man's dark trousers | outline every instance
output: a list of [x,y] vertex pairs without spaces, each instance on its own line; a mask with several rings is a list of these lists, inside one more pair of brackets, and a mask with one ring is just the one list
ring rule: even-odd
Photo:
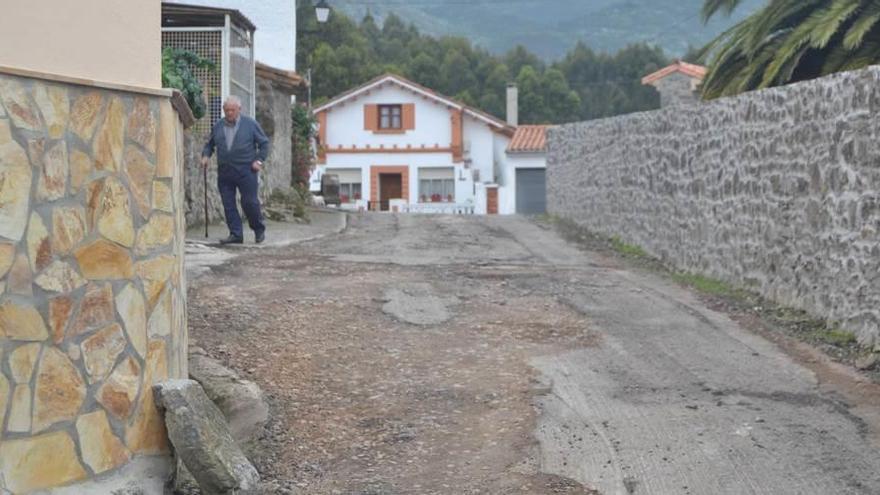
[[240,194],[242,208],[248,220],[250,228],[258,235],[265,231],[258,195],[258,173],[249,168],[230,166],[221,166],[218,170],[218,186],[224,208],[227,226],[232,236],[243,239],[243,233],[242,222],[236,202],[236,190]]

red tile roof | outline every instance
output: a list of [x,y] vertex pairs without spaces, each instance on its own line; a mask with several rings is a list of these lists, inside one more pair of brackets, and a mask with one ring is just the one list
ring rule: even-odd
[[270,81],[280,87],[293,93],[299,89],[309,86],[304,79],[298,74],[292,71],[287,71],[270,66],[257,61],[255,64],[255,72],[256,76]]
[[678,61],[673,64],[646,76],[642,80],[642,85],[650,85],[674,73],[679,72],[684,74],[690,77],[702,80],[707,73],[708,69],[703,66]]
[[517,128],[507,148],[507,152],[542,152],[546,151],[546,131],[549,126],[545,125],[522,125]]

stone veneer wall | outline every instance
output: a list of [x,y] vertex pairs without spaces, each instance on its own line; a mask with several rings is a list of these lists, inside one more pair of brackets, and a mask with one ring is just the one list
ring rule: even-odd
[[[259,197],[265,206],[273,190],[289,190],[292,183],[291,143],[292,123],[290,104],[290,94],[276,88],[273,82],[257,77],[256,118],[270,139],[270,153],[260,177]],[[204,173],[199,165],[202,149],[208,136],[187,132],[185,137],[186,189],[185,196],[186,222],[188,226],[203,225],[205,216]],[[224,221],[223,209],[217,185],[217,174],[216,161],[212,160],[208,173],[208,218],[211,223]],[[247,230],[247,223],[243,214],[241,215]]]
[[572,219],[587,228],[640,246],[679,269],[706,274],[758,290],[769,298],[834,321],[856,334],[864,345],[880,343],[880,121],[880,68],[876,67],[701,104],[562,126],[548,131],[548,208],[551,213]]
[[271,81],[257,76],[256,118],[270,139],[270,154],[267,160],[263,175],[264,185],[260,192],[262,198],[265,203],[272,192],[277,189],[290,189],[292,185],[292,130],[291,93],[280,88]]
[[111,477],[136,459],[172,466],[163,422],[154,405],[150,384],[169,377],[186,377],[186,317],[183,261],[182,158],[182,127],[168,97],[157,91],[138,93],[107,89],[88,82],[77,84],[0,73],[0,492],[17,494],[67,485],[67,493],[87,493],[70,486]]

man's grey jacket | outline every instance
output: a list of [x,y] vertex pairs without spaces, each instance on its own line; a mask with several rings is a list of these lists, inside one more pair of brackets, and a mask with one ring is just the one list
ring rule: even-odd
[[255,160],[265,161],[269,152],[269,140],[257,122],[253,119],[243,115],[239,115],[239,126],[233,140],[232,146],[228,149],[224,129],[226,120],[221,118],[212,128],[211,135],[203,150],[202,155],[210,158],[216,148],[217,154],[217,161],[219,168],[230,166],[240,169],[245,168],[249,170]]

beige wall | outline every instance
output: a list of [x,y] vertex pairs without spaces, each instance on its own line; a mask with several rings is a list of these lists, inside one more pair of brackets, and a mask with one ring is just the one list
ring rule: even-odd
[[0,16],[0,65],[113,83],[155,88],[161,87],[161,0],[3,0],[3,12]]

